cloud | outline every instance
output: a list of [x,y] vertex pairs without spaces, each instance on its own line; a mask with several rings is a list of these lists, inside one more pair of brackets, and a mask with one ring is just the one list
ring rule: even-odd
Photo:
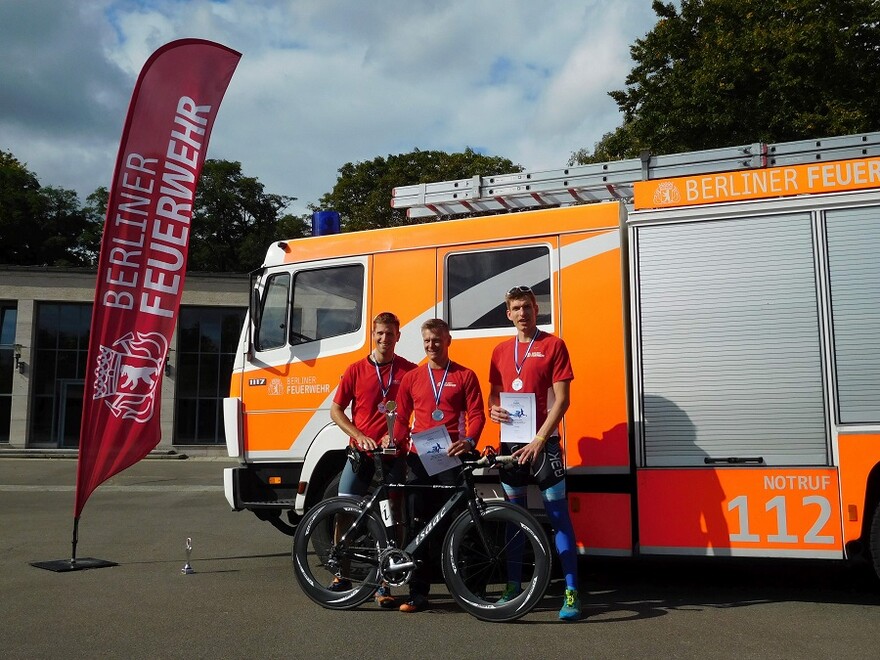
[[130,93],[142,64],[156,48],[177,38],[196,37],[218,41],[244,54],[218,115],[207,156],[242,162],[244,172],[261,180],[269,192],[299,197],[291,211],[302,212],[332,187],[342,164],[418,149],[457,151],[469,145],[492,155],[505,156],[530,169],[564,166],[572,150],[591,146],[621,121],[608,90],[621,88],[630,69],[629,45],[652,28],[655,18],[645,0],[594,0],[585,2],[514,0],[384,0],[375,3],[352,0],[34,0],[0,3],[0,148],[11,152],[37,174],[42,184],[73,188],[83,198],[99,186],[108,185]]

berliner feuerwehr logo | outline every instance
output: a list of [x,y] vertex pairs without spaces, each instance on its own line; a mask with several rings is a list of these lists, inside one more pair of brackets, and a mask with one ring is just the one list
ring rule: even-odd
[[664,181],[658,184],[653,196],[653,200],[654,205],[659,206],[675,204],[681,201],[681,193],[673,181]]
[[116,417],[133,420],[145,424],[153,416],[157,386],[160,380],[161,368],[167,352],[167,340],[159,333],[136,333],[129,332],[113,343],[111,347],[101,345],[95,372],[95,385],[94,400],[103,399]]

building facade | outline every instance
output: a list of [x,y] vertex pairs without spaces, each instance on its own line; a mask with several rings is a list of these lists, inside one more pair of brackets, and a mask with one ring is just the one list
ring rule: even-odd
[[[90,323],[97,275],[93,270],[1,266],[0,271],[0,453],[12,450],[39,450],[62,453],[78,448]],[[175,332],[172,339],[162,385],[160,409],[162,437],[157,451],[175,451],[192,455],[225,455],[221,400],[227,395],[233,359],[248,303],[248,275],[188,273]]]

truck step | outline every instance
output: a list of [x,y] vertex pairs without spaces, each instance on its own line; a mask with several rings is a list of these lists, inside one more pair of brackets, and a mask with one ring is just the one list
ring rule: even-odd
[[250,509],[254,508],[275,509],[290,509],[294,507],[295,503],[295,499],[280,499],[282,500],[264,501],[242,501],[241,504],[244,508]]

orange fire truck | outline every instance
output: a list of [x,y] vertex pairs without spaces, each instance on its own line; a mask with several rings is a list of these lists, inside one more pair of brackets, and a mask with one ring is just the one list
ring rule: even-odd
[[[567,340],[575,373],[564,431],[569,501],[580,552],[585,554],[751,556],[843,559],[867,550],[880,565],[880,217],[880,133],[817,140],[752,145],[551,170],[484,177],[394,189],[392,204],[415,218],[470,212],[477,217],[277,242],[269,248],[263,267],[253,275],[252,299],[225,405],[228,452],[241,463],[225,471],[226,496],[234,510],[248,509],[289,533],[302,513],[335,488],[348,439],[329,419],[329,406],[343,368],[370,352],[370,318],[382,311],[395,311],[402,323],[398,353],[417,363],[423,359],[419,327],[426,318],[443,317],[453,330],[452,359],[477,371],[486,393],[491,348],[514,332],[504,314],[503,292],[515,285],[530,285],[540,301],[539,327]],[[481,444],[497,442],[498,428],[488,424]],[[487,480],[484,495],[500,491]]]

